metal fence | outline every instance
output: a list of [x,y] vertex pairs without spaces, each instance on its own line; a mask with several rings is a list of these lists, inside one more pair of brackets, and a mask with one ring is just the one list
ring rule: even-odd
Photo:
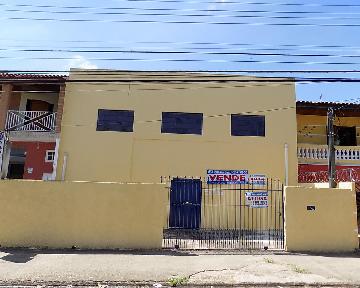
[[249,184],[208,184],[206,179],[181,177],[162,177],[162,182],[168,184],[168,199],[167,216],[164,220],[164,229],[163,248],[190,249],[284,249],[283,190],[283,185],[279,180],[265,179],[263,183]]
[[7,113],[6,125],[5,130],[8,131],[20,131],[41,132],[46,132],[55,131],[56,125],[56,112],[38,111],[25,111],[9,110]]

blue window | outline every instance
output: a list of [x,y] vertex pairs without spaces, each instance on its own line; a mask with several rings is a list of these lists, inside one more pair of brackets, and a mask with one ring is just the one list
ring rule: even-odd
[[234,136],[260,136],[265,137],[265,116],[261,115],[248,115],[232,114],[231,117],[231,135]]
[[191,134],[202,135],[203,117],[203,113],[194,113],[172,112],[162,112],[162,122],[161,133],[185,134]]
[[98,109],[97,131],[105,131],[128,132],[133,132],[134,115],[134,111],[126,110],[114,110]]

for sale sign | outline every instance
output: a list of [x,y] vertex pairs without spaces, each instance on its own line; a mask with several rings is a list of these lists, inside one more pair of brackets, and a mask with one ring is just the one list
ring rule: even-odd
[[264,208],[268,207],[268,192],[246,192],[245,195],[245,204],[252,208]]
[[266,176],[261,174],[251,174],[253,175],[249,175],[248,181],[249,179],[248,183],[254,185],[266,185]]
[[210,184],[246,184],[248,181],[248,170],[207,170],[207,183]]

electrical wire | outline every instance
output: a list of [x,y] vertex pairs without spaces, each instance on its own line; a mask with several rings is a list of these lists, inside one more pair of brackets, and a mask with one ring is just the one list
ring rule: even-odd
[[[77,15],[100,15],[102,16],[107,15],[116,16],[120,15],[139,16],[160,16],[183,17],[208,17],[246,18],[269,19],[292,19],[315,20],[359,20],[359,17],[349,17],[319,16],[315,17],[303,16],[293,16],[297,14],[304,15],[310,14],[327,15],[359,15],[359,12],[335,12],[313,11],[276,11],[254,10],[217,10],[217,11],[201,9],[178,9],[156,8],[144,8],[123,7],[119,8],[113,8],[111,12],[98,12],[98,10],[103,8],[96,9],[97,12],[65,11],[41,10],[32,10],[10,9],[4,9],[3,12],[20,13],[37,13],[44,14]],[[212,14],[215,12],[220,12],[218,11],[224,12],[224,11],[234,13],[251,13],[250,15],[246,14],[229,14],[225,15],[221,14]],[[164,12],[162,11],[193,12],[197,14],[179,14]],[[151,12],[114,12],[114,10],[137,11],[153,11]],[[263,15],[255,15],[258,14],[280,14],[279,16]],[[154,11],[161,11],[159,12],[152,12]]]
[[[185,41],[181,42],[173,41],[125,41],[107,40],[106,43],[116,43],[135,45],[140,44],[153,44],[160,45],[158,44],[173,45],[199,45],[222,46],[233,46],[237,47],[241,46],[245,46],[247,50],[249,46],[254,46],[261,50],[268,50],[264,48],[266,47],[270,47],[270,49],[283,50],[293,48],[298,48],[302,50],[307,49],[339,48],[339,50],[350,49],[360,49],[360,46],[342,45],[333,44],[331,45],[319,45],[313,44],[301,45],[293,43],[283,44],[277,44],[278,47],[284,47],[282,48],[274,48],[274,45],[257,43],[247,43],[225,42],[199,42]],[[37,43],[41,42],[62,43],[105,43],[104,41],[100,40],[83,40],[79,39],[75,40],[48,40],[39,39],[35,40],[28,39],[24,40],[16,39],[8,39],[4,38],[1,40],[6,41],[28,43],[34,42]],[[119,48],[117,47],[96,46],[90,47],[78,47],[70,46],[70,48],[95,48],[93,49],[102,48],[102,49],[109,48]],[[192,47],[193,49],[198,47]],[[211,49],[215,49],[212,46]],[[264,47],[263,49],[258,47]]]
[[73,53],[107,53],[144,54],[178,54],[185,55],[183,54],[192,55],[234,55],[257,56],[274,56],[297,57],[320,57],[343,58],[360,58],[360,54],[356,55],[352,54],[353,55],[346,54],[342,55],[330,54],[304,54],[306,53],[299,54],[281,53],[259,52],[225,52],[203,51],[179,51],[169,50],[165,51],[153,50],[136,50],[132,49],[126,50],[84,50],[64,49],[60,48],[56,49],[16,49],[0,48],[0,51],[4,51],[31,52],[50,52]]
[[[193,90],[210,89],[233,89],[244,88],[267,87],[292,86],[295,84],[289,83],[274,83],[258,84],[254,83],[250,84],[232,85],[221,86],[219,85],[199,85],[193,86],[172,87],[173,85],[169,85],[170,87],[164,87],[157,84],[151,83],[147,83],[147,86],[152,85],[153,88],[149,87],[145,88],[138,87],[135,89],[142,91],[176,91],[183,90],[189,91]],[[75,92],[89,92],[93,93],[114,92],[128,92],[129,89],[127,84],[124,84],[125,87],[122,89],[121,87],[115,88],[93,88],[89,89],[79,88],[67,86],[67,91]],[[58,93],[58,90],[44,90],[24,89],[14,90],[11,92],[18,93],[16,92],[23,93],[25,92],[30,93]],[[88,83],[92,86],[96,85],[97,87],[106,85],[108,84],[101,84]],[[133,83],[130,85],[137,85],[142,86],[141,83]],[[3,92],[5,91],[0,91],[0,93]]]
[[[236,60],[214,59],[194,59],[196,58],[188,59],[162,58],[153,58],[149,59],[141,58],[121,58],[117,57],[112,58],[96,57],[90,57],[86,60],[101,61],[120,61],[143,62],[186,62],[188,63],[193,62],[216,63],[246,63],[269,64],[284,64],[315,65],[349,65],[353,66],[356,65],[360,65],[360,62],[338,62],[330,61],[332,62],[320,61],[303,61],[285,60],[281,61],[277,60],[270,60],[266,61],[260,60]],[[59,57],[61,56],[53,57],[30,57],[8,56],[0,56],[0,59],[19,60],[74,60],[74,57]]]
[[236,25],[259,26],[272,26],[305,27],[334,27],[353,28],[360,27],[360,23],[348,24],[350,23],[297,23],[290,23],[284,22],[280,23],[262,22],[242,22],[230,21],[226,22],[216,21],[201,21],[179,20],[162,20],[140,19],[127,19],[129,20],[121,19],[113,20],[107,19],[108,20],[100,19],[83,19],[55,18],[48,18],[26,17],[1,17],[0,20],[11,20],[30,21],[53,22],[70,22],[83,23],[87,22],[98,23],[112,23],[153,24],[186,24],[227,25]]
[[[80,6],[66,6],[44,5],[16,4],[12,5],[1,3],[3,7],[16,7],[27,8],[31,7],[42,8],[71,9],[71,11],[35,10],[8,9],[4,9],[4,12],[19,13],[28,13],[65,14],[103,15],[113,15],[146,16],[160,16],[183,17],[217,17],[238,18],[277,19],[290,20],[294,19],[309,20],[359,20],[360,18],[356,17],[336,17],[330,16],[324,17],[292,16],[295,15],[321,14],[332,15],[355,15],[360,13],[354,11],[346,12],[312,11],[274,11],[247,9],[239,10],[234,9],[230,10],[218,9],[217,12],[246,13],[252,13],[250,14],[240,15],[236,14],[230,15],[209,14],[214,10],[204,9],[187,9],[161,8],[122,7],[102,7]],[[66,19],[44,18],[6,17],[1,20],[24,20],[47,21],[60,21],[83,22],[106,22],[137,23],[166,23],[199,24],[221,24],[244,25],[275,25],[308,26],[316,25],[319,26],[334,26],[356,27],[360,24],[321,23],[319,24],[307,23],[263,23],[229,22],[220,22],[182,21],[163,21],[143,20],[95,19]],[[196,12],[196,14],[178,14],[170,13],[167,11],[176,11],[189,12],[189,11]],[[86,12],[74,11],[78,9],[96,9],[96,12]],[[257,13],[265,14],[281,14],[280,16],[258,15],[253,15]],[[134,11],[151,11],[151,13],[134,13]],[[341,7],[340,3],[339,5],[328,5],[325,7]],[[105,10],[111,10],[111,12],[97,12],[102,9]],[[251,2],[254,4],[261,5],[261,2]],[[347,4],[345,7],[354,7]],[[154,11],[161,11],[155,13]],[[126,12],[130,10],[131,12]]]
[[[224,5],[225,4],[247,5],[266,6],[278,6],[301,7],[333,7],[337,8],[341,7],[350,8],[360,7],[360,4],[350,4],[341,2],[339,3],[326,4],[320,3],[315,3],[283,2],[247,1],[241,1],[243,2],[235,1],[228,0],[224,1],[218,4]],[[202,1],[198,0],[194,1],[182,0],[123,0],[120,2],[127,3],[142,3],[146,2],[151,3],[167,3],[169,4],[173,3],[192,4],[214,4],[214,1]],[[29,7],[27,6],[42,8],[60,8],[60,6],[45,5],[21,4],[17,4],[18,6]],[[67,5],[62,7],[61,8],[69,9],[80,9],[84,8],[89,9],[97,9],[92,6],[74,5],[70,5],[72,6]],[[117,7],[109,7],[109,9],[115,8]],[[8,5],[8,3],[4,4],[2,5]]]

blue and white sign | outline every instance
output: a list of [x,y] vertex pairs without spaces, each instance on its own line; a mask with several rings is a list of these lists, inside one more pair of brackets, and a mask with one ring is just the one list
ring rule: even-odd
[[266,175],[258,174],[251,174],[253,175],[249,175],[248,182],[249,184],[254,185],[266,185]]
[[210,184],[246,184],[248,181],[248,170],[207,170],[207,183]]
[[245,204],[252,208],[267,208],[268,206],[268,192],[246,192],[245,195]]
[[0,130],[0,173],[2,169],[3,154],[5,143],[5,136],[4,132],[1,132]]

